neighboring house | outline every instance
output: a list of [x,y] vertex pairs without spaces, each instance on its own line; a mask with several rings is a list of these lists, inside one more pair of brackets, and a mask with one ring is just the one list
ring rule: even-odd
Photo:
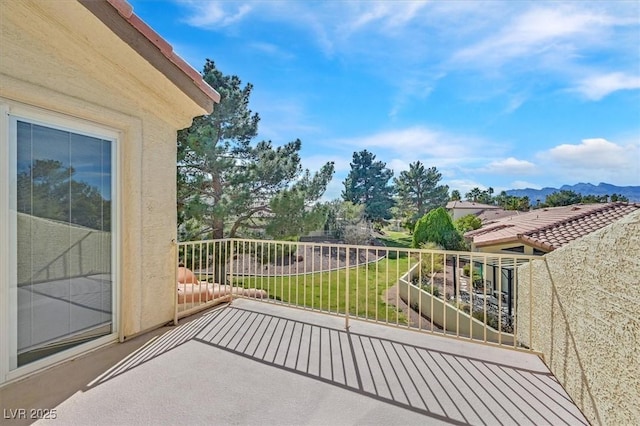
[[[531,342],[531,346],[544,354],[545,362],[591,423],[605,425],[640,425],[640,362],[638,338],[640,331],[637,306],[640,299],[640,263],[637,258],[640,251],[640,206],[631,204],[625,207],[621,205],[608,205],[600,214],[609,224],[596,231],[592,214],[583,219],[592,224],[587,236],[575,239],[517,271],[524,277],[533,276],[533,286],[521,286],[517,301],[519,312],[524,312],[517,328],[518,337]],[[619,214],[625,214],[619,219],[612,219]]]
[[614,203],[576,205],[539,209],[498,220],[486,225],[479,229],[467,232],[464,237],[471,243],[472,251],[477,251],[493,253],[517,253],[543,255],[608,225],[633,212],[640,209],[640,204],[630,204],[618,202]]
[[481,221],[483,227],[504,218],[517,215],[523,214],[525,213],[515,210],[505,210],[501,208],[495,209],[485,210],[477,214],[477,216]]
[[[577,205],[540,209],[504,218],[486,225],[479,229],[467,232],[464,237],[471,243],[471,250],[477,252],[510,254],[543,255],[607,226],[632,213],[640,210],[640,204],[616,203]],[[494,265],[483,274],[490,291],[500,292],[506,300],[512,301],[512,291],[516,277],[512,266]]]
[[0,2],[0,216],[0,384],[109,342],[125,339],[173,320],[176,292],[175,240],[176,236],[176,131],[189,126],[194,117],[211,112],[220,95],[203,81],[202,76],[174,53],[171,46],[136,16],[126,2],[118,0],[43,1],[25,0]]
[[481,214],[481,213],[493,210],[501,210],[501,208],[497,206],[484,204],[470,201],[449,201],[446,206],[447,211],[451,214],[454,221],[462,217],[470,214],[477,215]]

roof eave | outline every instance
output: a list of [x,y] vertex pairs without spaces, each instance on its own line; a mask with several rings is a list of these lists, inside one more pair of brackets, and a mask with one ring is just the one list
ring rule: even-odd
[[500,238],[500,239],[491,240],[477,243],[474,243],[475,247],[480,248],[511,243],[521,243],[540,250],[549,252],[555,250],[557,247],[539,241],[525,235],[519,234],[519,235]]
[[550,244],[539,241],[526,235],[518,235],[518,239],[524,243],[532,247],[540,250],[549,252],[554,251],[557,247]]
[[481,242],[474,242],[474,245],[479,248],[481,247],[485,247],[504,244],[512,242],[517,242],[520,240],[515,236],[508,236],[510,237],[505,237],[498,239],[489,240]]
[[134,13],[132,7],[124,0],[77,0],[106,25],[115,34],[160,72],[195,103],[208,114],[213,111],[214,103],[220,102],[220,94],[209,86],[198,72],[175,53],[169,44]]

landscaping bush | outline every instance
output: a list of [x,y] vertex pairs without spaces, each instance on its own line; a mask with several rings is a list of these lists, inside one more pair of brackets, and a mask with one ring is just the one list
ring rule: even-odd
[[[486,324],[490,327],[498,330],[499,325],[498,320],[498,315],[490,312],[485,313],[484,311],[474,311],[472,316],[480,321],[484,322]],[[501,331],[508,332],[504,326]]]
[[[422,253],[421,257],[422,261],[420,268],[420,272],[423,277],[430,277],[434,274],[439,273],[444,271],[444,255],[440,253]],[[442,250],[442,248],[436,244],[431,242],[427,242],[422,244],[420,248],[430,250]]]
[[263,264],[274,263],[279,264],[283,261],[288,264],[298,260],[295,254],[297,250],[297,244],[279,243],[266,243],[264,244],[255,244],[249,249],[244,249],[248,252],[252,252],[259,261]]
[[455,227],[447,211],[444,208],[440,207],[437,209],[432,210],[417,221],[413,234],[412,247],[417,248],[426,242],[432,242],[448,250],[455,250],[460,249],[463,245],[462,237]]
[[435,297],[439,297],[440,295],[440,291],[439,287],[430,285],[428,284],[424,284],[421,289],[431,294]]
[[352,245],[368,245],[371,240],[371,233],[368,227],[363,226],[359,225],[349,225],[344,227],[342,235],[345,244]]

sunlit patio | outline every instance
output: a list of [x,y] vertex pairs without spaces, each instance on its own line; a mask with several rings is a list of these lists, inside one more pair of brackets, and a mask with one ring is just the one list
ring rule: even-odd
[[[144,344],[128,342],[138,348],[126,356],[108,352],[125,345],[112,345],[2,389],[2,400],[8,407],[55,408],[55,424],[410,424],[586,424],[586,420],[542,362],[536,355],[354,320],[346,331],[344,320],[333,316],[240,298],[227,305],[215,308],[151,338]],[[55,402],[40,389],[52,389],[65,397]],[[86,365],[93,365],[92,373],[87,375]],[[39,391],[47,400],[37,400]]]

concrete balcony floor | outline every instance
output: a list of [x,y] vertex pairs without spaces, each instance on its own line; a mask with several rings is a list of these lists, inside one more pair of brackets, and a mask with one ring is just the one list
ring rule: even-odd
[[2,405],[9,408],[55,408],[57,417],[51,424],[254,424],[258,425],[341,424],[553,424],[587,424],[586,420],[539,358],[534,355],[354,320],[347,333],[342,318],[238,298],[231,305],[211,310],[177,327],[169,327],[122,344],[112,345],[0,389]]

